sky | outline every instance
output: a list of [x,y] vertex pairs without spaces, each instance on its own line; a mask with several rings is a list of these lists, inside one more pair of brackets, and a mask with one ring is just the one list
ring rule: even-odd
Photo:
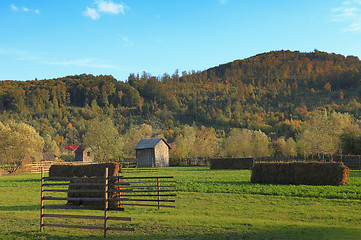
[[316,50],[345,55],[352,55],[361,58],[361,0],[198,0],[41,0],[0,0],[0,80],[21,80],[48,79],[82,74],[111,75],[120,81],[126,81],[131,73],[142,74],[144,71],[154,76],[161,76],[166,73],[172,75],[177,69],[180,74],[184,71],[202,71],[218,65],[253,56],[265,52],[280,50],[310,52]]

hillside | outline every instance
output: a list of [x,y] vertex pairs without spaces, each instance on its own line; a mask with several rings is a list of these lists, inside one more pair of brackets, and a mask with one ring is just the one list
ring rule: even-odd
[[130,75],[127,82],[121,82],[110,76],[79,75],[47,80],[19,81],[0,81],[0,121],[11,119],[25,122],[35,127],[42,136],[49,135],[61,146],[82,143],[88,121],[97,117],[108,117],[113,120],[120,133],[124,134],[129,129],[144,123],[153,127],[153,134],[164,135],[171,143],[181,132],[184,124],[200,126],[213,127],[219,137],[224,136],[232,128],[244,128],[263,131],[273,140],[281,136],[294,138],[301,130],[311,110],[324,107],[327,111],[350,112],[356,119],[360,119],[361,61],[356,57],[325,53],[316,50],[310,53],[279,51],[264,53],[243,60],[239,60],[200,72],[165,74],[160,77],[151,76],[147,73]]

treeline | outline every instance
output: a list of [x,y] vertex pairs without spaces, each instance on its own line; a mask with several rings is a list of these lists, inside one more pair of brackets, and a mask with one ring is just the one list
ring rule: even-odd
[[[153,136],[163,136],[175,146],[174,155],[184,144],[181,136],[186,138],[188,130],[196,131],[199,136],[208,134],[216,136],[218,144],[211,152],[227,155],[235,150],[223,150],[224,141],[231,137],[240,136],[244,137],[265,135],[270,143],[278,140],[281,147],[283,141],[292,145],[292,141],[297,142],[309,124],[310,118],[314,110],[320,109],[329,116],[336,112],[349,114],[354,126],[353,133],[343,139],[358,139],[358,122],[360,118],[361,72],[361,61],[356,57],[325,53],[316,50],[310,53],[279,51],[260,54],[244,60],[239,60],[200,72],[187,72],[168,74],[158,77],[152,76],[146,73],[130,75],[126,82],[121,82],[110,76],[79,75],[47,80],[19,81],[0,81],[0,121],[13,120],[26,123],[34,127],[41,136],[59,147],[84,143],[86,134],[94,119],[110,119],[120,136],[128,136],[130,131],[134,131],[142,126],[151,126]],[[123,139],[125,157],[133,152],[128,151],[127,140]],[[344,146],[344,151],[357,152],[356,148],[348,148]],[[192,152],[184,149],[178,152]],[[197,152],[200,157],[204,153]],[[223,144],[220,148],[219,141]]]
[[[282,137],[273,140],[262,131],[236,128],[232,128],[228,133],[218,132],[213,128],[184,125],[176,129],[178,133],[171,145],[171,157],[172,165],[182,165],[187,159],[225,157],[263,157],[267,156],[307,158],[311,156],[319,159],[337,154],[360,154],[361,144],[361,128],[351,115],[334,112],[329,115],[325,110],[315,110],[308,115],[308,123],[295,139]],[[94,151],[96,160],[101,162],[106,161],[120,161],[126,157],[135,156],[134,147],[140,139],[154,136],[167,138],[162,130],[146,124],[131,127],[121,134],[112,120],[107,118],[95,118],[90,120],[84,135],[83,144],[91,147]],[[0,153],[0,162],[8,162],[16,165],[23,159],[28,156],[35,160],[39,159],[38,155],[39,151],[60,153],[59,147],[49,134],[41,138],[34,128],[26,124],[12,121],[0,122],[0,143],[3,149]]]

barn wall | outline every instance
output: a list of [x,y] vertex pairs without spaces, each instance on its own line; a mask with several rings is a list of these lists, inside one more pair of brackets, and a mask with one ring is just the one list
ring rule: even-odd
[[83,161],[83,154],[82,153],[76,152],[75,155],[75,161]]
[[[92,149],[88,147],[87,149],[86,147],[83,153],[83,161],[86,162],[93,162],[94,160],[94,154]],[[89,155],[88,157],[88,153],[89,151]]]
[[[79,152],[75,152],[75,161],[88,162],[93,162],[94,160],[94,156],[93,152],[91,148],[88,147],[83,150],[85,151]],[[90,155],[88,157],[88,153],[89,151]]]
[[168,146],[163,142],[165,141],[161,141],[156,145],[155,150],[155,167],[168,167],[169,165],[169,150]]
[[136,149],[136,153],[137,165],[139,167],[153,167],[154,165],[154,160],[155,156],[154,153],[154,149],[138,149],[137,151]]

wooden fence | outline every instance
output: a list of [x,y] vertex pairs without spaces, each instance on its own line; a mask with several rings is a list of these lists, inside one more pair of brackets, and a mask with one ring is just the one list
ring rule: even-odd
[[[40,231],[43,231],[44,226],[53,227],[73,228],[98,229],[104,231],[104,238],[106,238],[108,230],[119,231],[134,231],[134,228],[118,227],[109,226],[108,220],[121,221],[131,221],[130,217],[113,217],[109,216],[109,211],[124,211],[124,206],[134,206],[157,207],[157,208],[166,207],[174,208],[175,206],[162,204],[167,203],[175,202],[175,200],[170,198],[176,196],[175,191],[175,181],[169,181],[172,177],[166,177],[162,176],[154,177],[134,177],[112,176],[108,176],[108,169],[107,167],[103,178],[97,177],[92,177],[91,180],[97,179],[105,183],[86,183],[86,180],[79,183],[69,182],[75,179],[88,179],[86,178],[58,177],[44,177],[44,171],[41,171],[41,196],[40,219]],[[45,201],[53,201],[104,201],[104,212],[103,216],[76,215],[66,214],[52,214],[44,213],[44,209],[90,209],[99,210],[99,207],[85,206],[87,207],[66,205],[46,205]],[[98,219],[103,220],[102,226],[88,225],[77,225],[46,223],[43,220],[47,218],[56,218],[65,219],[69,218],[86,219]],[[54,193],[68,193],[71,191],[93,193],[98,193],[102,191],[105,196],[101,198],[97,197],[88,198],[60,197],[48,195]],[[61,188],[69,185],[76,186],[102,186],[103,190],[72,190]],[[123,180],[111,185],[121,185],[121,189],[117,190],[108,188],[110,179]],[[121,201],[121,207],[115,208],[109,208],[109,201]],[[109,197],[115,192],[121,192],[121,197]],[[54,187],[59,187],[62,189],[54,189]],[[47,193],[46,197],[44,193]]]
[[44,172],[49,172],[50,167],[54,164],[59,165],[84,165],[95,164],[97,163],[79,162],[64,162],[46,161],[43,161],[39,162],[35,162],[27,164],[22,165],[17,172],[20,173],[41,173],[42,169],[43,169]]
[[23,173],[40,173],[42,169],[46,172],[49,172],[49,170],[51,166],[54,162],[55,161],[44,161],[40,162],[35,162],[27,164],[22,165],[20,169],[18,171],[22,172]]
[[[175,186],[176,181],[170,181],[174,177],[163,176],[161,177],[122,177],[123,180],[125,180],[123,187],[125,191],[123,195],[126,199],[125,201],[130,203],[123,203],[124,206],[143,206],[156,207],[159,209],[162,207],[174,208],[176,206],[170,205],[164,205],[164,203],[170,203],[176,200],[168,198],[176,196],[175,192],[176,184]],[[148,201],[150,203],[143,203]],[[137,203],[141,201],[142,203]]]

